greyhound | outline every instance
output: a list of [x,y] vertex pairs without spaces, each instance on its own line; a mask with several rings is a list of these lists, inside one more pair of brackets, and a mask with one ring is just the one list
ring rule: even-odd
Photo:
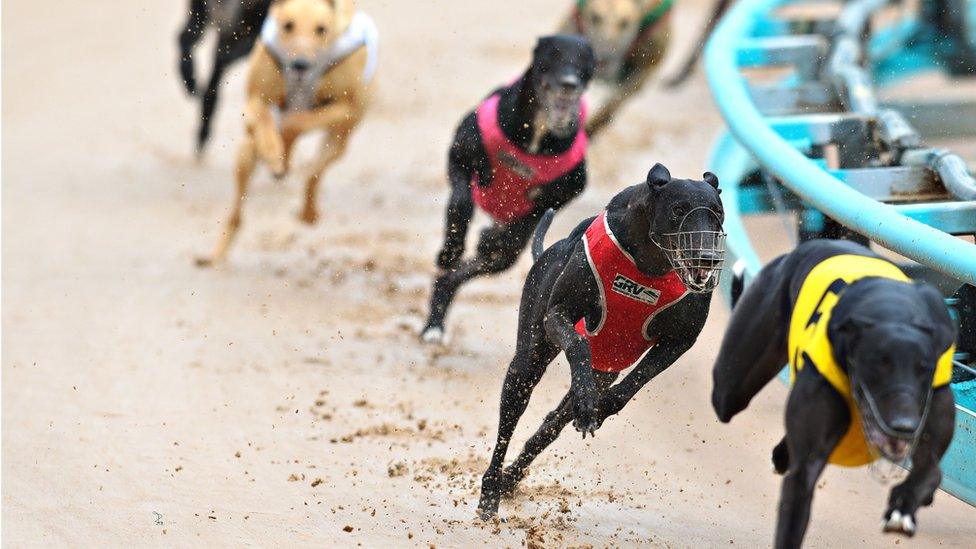
[[[578,432],[593,435],[609,416],[619,413],[639,389],[692,347],[708,316],[711,293],[718,283],[724,259],[723,213],[716,176],[706,172],[702,181],[673,179],[665,167],[657,163],[649,172],[645,182],[626,189],[613,198],[604,212],[579,224],[570,235],[541,253],[541,242],[552,214],[545,215],[537,231],[534,248],[538,257],[526,279],[520,307],[517,346],[502,387],[498,435],[491,461],[482,479],[479,513],[484,519],[496,514],[501,496],[511,493],[531,462],[553,441],[571,420]],[[565,351],[571,370],[571,389],[529,440],[516,460],[503,470],[503,462],[514,430],[547,366],[561,351]],[[636,363],[636,367],[619,383],[613,385],[620,372]]]
[[574,0],[572,9],[562,23],[561,32],[577,34],[586,38],[594,48],[597,62],[594,80],[598,84],[590,95],[598,98],[594,114],[586,121],[586,133],[592,138],[609,123],[623,104],[637,93],[657,68],[667,52],[671,31],[670,15],[675,0]]
[[278,0],[273,5],[264,23],[260,41],[251,55],[247,88],[247,102],[243,111],[244,137],[239,147],[235,173],[236,193],[225,228],[210,256],[197,258],[196,265],[203,267],[220,265],[225,259],[230,246],[241,227],[249,183],[254,170],[259,163],[266,165],[277,179],[289,173],[292,147],[301,135],[320,131],[325,137],[306,177],[304,206],[299,216],[302,222],[312,225],[318,221],[317,192],[323,173],[344,155],[352,134],[363,118],[371,100],[378,59],[378,34],[371,18],[357,9],[354,0]]
[[[497,89],[463,120],[457,130],[448,157],[448,171],[451,193],[447,208],[445,240],[436,262],[441,271],[434,282],[428,319],[421,336],[423,342],[440,343],[444,338],[444,322],[447,311],[459,287],[475,277],[502,272],[513,265],[528,242],[542,214],[549,208],[558,210],[582,192],[586,182],[585,154],[588,140],[584,131],[585,111],[582,95],[592,77],[595,66],[594,53],[586,41],[578,37],[557,35],[540,38],[534,50],[531,64],[522,76],[509,86]],[[465,239],[476,204],[493,219],[493,224],[482,231],[475,258],[462,261]]]
[[774,468],[784,476],[775,543],[778,548],[799,547],[807,527],[814,488],[826,463],[860,467],[881,457],[897,463],[911,457],[912,469],[906,480],[892,489],[882,529],[911,536],[916,530],[915,513],[920,506],[930,505],[941,478],[939,463],[953,437],[955,409],[950,383],[956,330],[940,292],[926,283],[912,283],[898,267],[855,242],[812,239],[764,267],[736,304],[713,371],[712,404],[721,422],[729,422],[789,362],[793,386],[786,407],[786,435],[773,451]]
[[260,31],[272,0],[190,0],[188,18],[178,36],[180,53],[179,68],[182,82],[187,92],[192,95],[198,93],[194,68],[193,49],[202,37],[208,25],[214,27],[218,34],[218,39],[211,77],[201,99],[201,112],[196,145],[198,154],[203,152],[210,135],[210,127],[218,96],[218,89],[224,73],[229,66],[249,53]]

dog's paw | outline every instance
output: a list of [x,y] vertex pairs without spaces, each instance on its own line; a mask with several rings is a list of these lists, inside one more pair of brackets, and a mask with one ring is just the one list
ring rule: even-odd
[[574,395],[574,416],[573,425],[576,430],[581,433],[585,440],[587,433],[594,437],[596,430],[600,427],[596,406],[595,390],[583,390]]
[[483,485],[481,495],[478,506],[476,510],[477,516],[482,520],[487,521],[491,520],[497,516],[498,508],[500,504],[500,498],[501,494],[494,488],[486,489]]
[[194,258],[194,265],[199,268],[211,268],[215,266],[213,258],[206,256],[198,256]]
[[420,339],[422,343],[430,345],[447,345],[447,338],[443,328],[438,326],[432,326],[424,329],[420,336]]
[[483,521],[489,521],[497,517],[497,509],[484,509],[479,506],[476,510],[476,514],[479,519]]
[[916,526],[914,518],[911,514],[904,514],[896,509],[889,512],[888,516],[883,522],[883,532],[888,533],[895,533],[904,535],[908,537],[913,537],[916,531]]
[[502,498],[509,497],[513,495],[519,483],[523,477],[525,473],[517,473],[513,470],[512,466],[508,466],[503,470],[500,482],[499,491]]
[[314,208],[305,207],[302,211],[299,216],[299,220],[304,223],[309,225],[313,225],[317,223],[318,219],[318,211]]
[[270,163],[269,166],[272,175],[275,180],[280,181],[286,177],[287,173],[287,168],[283,161],[280,163]]
[[197,85],[194,77],[191,77],[183,79],[184,88],[187,94],[191,96],[196,95],[197,91]]

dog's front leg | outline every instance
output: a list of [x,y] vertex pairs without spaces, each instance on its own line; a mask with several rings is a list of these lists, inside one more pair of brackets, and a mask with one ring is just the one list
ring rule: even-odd
[[335,101],[318,108],[306,111],[291,112],[283,117],[281,127],[282,135],[293,140],[299,136],[310,131],[327,128],[333,126],[340,126],[353,125],[360,111],[356,109],[354,101]]
[[601,399],[598,408],[598,426],[602,426],[603,421],[608,417],[619,413],[643,386],[671,365],[693,345],[694,340],[668,338],[660,340],[642,359],[626,377],[607,391]]
[[775,542],[776,549],[799,548],[809,523],[811,506],[816,483],[828,461],[829,456],[847,430],[850,420],[846,404],[829,383],[810,367],[801,371],[789,396],[786,413],[786,440],[791,462],[782,483]]
[[245,127],[247,132],[253,140],[256,151],[258,157],[267,164],[275,177],[281,177],[286,173],[285,150],[285,144],[281,133],[278,129],[272,110],[272,106],[259,97],[252,97],[245,108]]
[[916,530],[915,513],[920,506],[926,506],[932,503],[934,493],[941,481],[942,475],[939,464],[952,439],[955,425],[955,412],[954,399],[951,389],[947,386],[934,390],[931,406],[926,424],[917,447],[912,457],[912,469],[906,480],[892,489],[883,523],[883,531],[913,536]]
[[217,266],[222,263],[241,226],[243,206],[246,198],[249,182],[257,159],[254,142],[252,136],[246,135],[238,150],[236,170],[236,194],[225,227],[210,257],[200,257],[196,259],[196,265],[202,267]]
[[585,437],[587,433],[594,435],[598,427],[596,408],[597,392],[591,365],[591,352],[588,342],[576,332],[574,315],[570,315],[565,305],[558,304],[547,312],[544,320],[547,336],[564,350],[571,369],[571,389],[574,399],[574,427]]
[[782,485],[775,545],[776,549],[791,549],[800,547],[809,522],[810,513],[815,485],[827,462],[827,456],[818,456],[812,459],[798,460],[790,469],[784,478]]

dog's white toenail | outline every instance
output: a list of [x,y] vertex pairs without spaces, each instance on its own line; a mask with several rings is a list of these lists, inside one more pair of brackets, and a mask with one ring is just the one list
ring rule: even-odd
[[883,522],[883,531],[888,532],[901,533],[909,536],[913,536],[916,530],[916,526],[913,517],[908,514],[904,514],[898,510],[893,510],[887,520]]
[[438,327],[427,328],[422,334],[421,337],[422,342],[428,344],[445,344],[445,335],[443,329]]

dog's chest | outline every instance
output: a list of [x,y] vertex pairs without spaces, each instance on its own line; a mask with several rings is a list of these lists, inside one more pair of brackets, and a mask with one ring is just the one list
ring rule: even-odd
[[317,96],[320,80],[317,75],[297,74],[293,71],[287,70],[284,73],[285,89],[284,110],[292,112],[307,111],[315,107],[317,103]]
[[600,317],[594,325],[582,318],[576,325],[576,331],[589,340],[594,368],[603,371],[621,371],[629,367],[656,342],[649,329],[653,320],[662,312],[682,300],[689,293],[674,270],[662,276],[651,277],[640,272],[631,256],[621,248],[606,220],[606,212],[595,219],[583,236],[587,261],[600,290]]

